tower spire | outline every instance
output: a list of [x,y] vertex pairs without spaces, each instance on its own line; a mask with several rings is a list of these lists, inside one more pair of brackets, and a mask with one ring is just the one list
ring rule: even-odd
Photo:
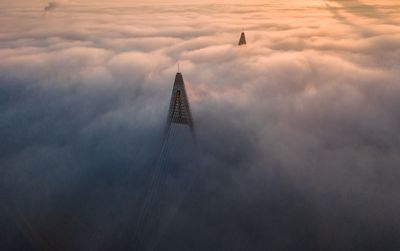
[[167,130],[171,125],[172,123],[181,124],[185,124],[189,126],[192,131],[193,129],[193,122],[189,102],[186,92],[185,84],[183,78],[182,73],[179,72],[179,63],[178,65],[178,71],[176,74],[173,88],[170,103],[167,122]]
[[240,46],[248,44],[246,42],[246,40],[245,33],[243,32],[242,31],[238,45]]

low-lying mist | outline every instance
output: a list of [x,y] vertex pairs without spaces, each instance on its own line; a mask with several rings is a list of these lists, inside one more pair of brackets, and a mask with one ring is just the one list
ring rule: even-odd
[[[134,4],[119,2],[97,5],[91,2],[84,5],[73,2],[61,5],[46,18],[42,17],[43,3],[36,8],[19,6],[1,9],[0,59],[0,210],[0,250],[348,250],[396,250],[400,248],[400,184],[400,112],[400,53],[399,4],[389,1],[376,4],[365,1],[310,1],[306,3],[283,1],[277,3],[239,4]],[[184,126],[175,125],[167,140],[163,140],[169,102],[178,61],[188,90],[195,126],[195,136]],[[246,32],[247,46],[237,47],[241,30]]]

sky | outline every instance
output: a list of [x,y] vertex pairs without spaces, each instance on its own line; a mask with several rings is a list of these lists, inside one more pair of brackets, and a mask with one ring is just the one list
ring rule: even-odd
[[[400,2],[365,0],[184,1],[32,1],[0,1],[0,229],[7,234],[0,236],[0,250],[387,250],[398,250],[400,246],[400,168]],[[163,137],[169,102],[178,63],[186,84],[195,127],[195,143],[184,126],[177,127],[165,143]],[[246,32],[247,46],[237,46],[242,30]]]

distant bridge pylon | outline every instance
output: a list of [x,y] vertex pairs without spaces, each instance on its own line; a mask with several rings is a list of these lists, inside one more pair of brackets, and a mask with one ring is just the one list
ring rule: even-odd
[[243,32],[242,31],[238,45],[240,46],[248,44],[246,42],[246,40],[245,33]]

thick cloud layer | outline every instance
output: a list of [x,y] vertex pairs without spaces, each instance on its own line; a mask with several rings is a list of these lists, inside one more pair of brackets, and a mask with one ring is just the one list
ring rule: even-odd
[[[0,236],[1,250],[344,250],[396,250],[400,248],[400,184],[400,112],[400,27],[399,4],[394,1],[322,1],[315,0],[244,4],[227,2],[215,4],[139,3],[133,4],[126,1],[108,3],[86,2],[69,2],[46,19],[40,15],[43,5],[32,3],[16,7],[4,4],[0,17],[0,142],[1,228],[6,234]],[[166,143],[162,139],[177,62],[179,62],[187,86],[196,128],[196,144],[184,128],[173,128]],[[248,46],[238,48],[237,43],[242,29],[246,32]]]

